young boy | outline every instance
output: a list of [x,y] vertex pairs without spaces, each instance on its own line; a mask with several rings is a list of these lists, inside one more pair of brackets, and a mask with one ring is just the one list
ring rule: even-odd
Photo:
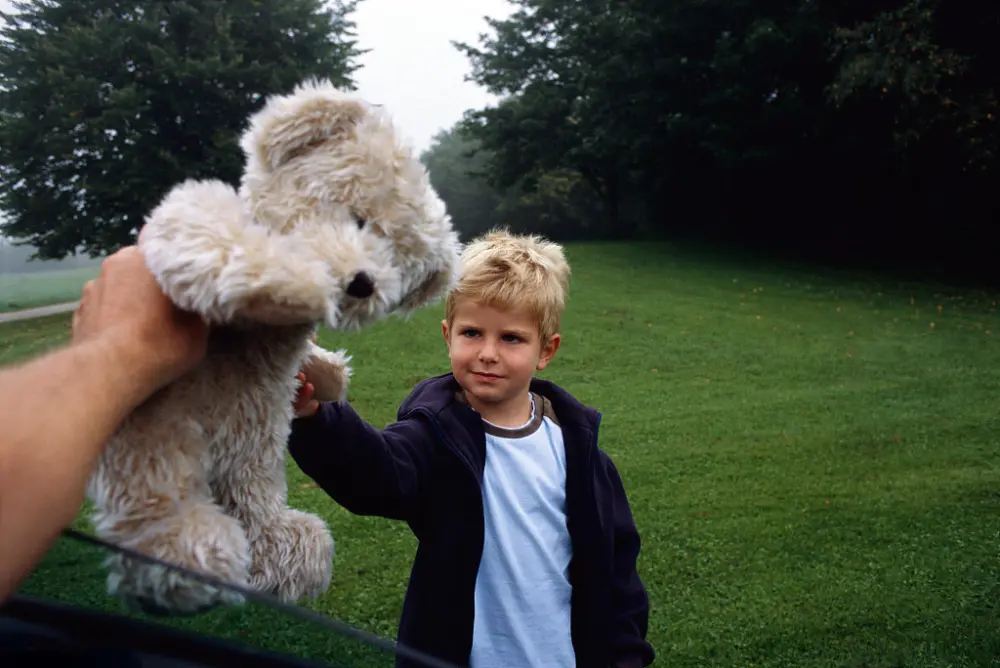
[[533,376],[549,364],[561,343],[559,329],[570,270],[558,245],[536,237],[492,232],[466,246],[459,283],[446,299],[443,329],[452,371],[420,382],[398,409],[397,421],[381,431],[364,422],[347,403],[316,403],[307,377],[298,398],[289,449],[300,468],[337,502],[353,513],[406,520],[419,542],[399,625],[398,643],[458,665],[476,668],[623,668],[650,665],[655,654],[646,640],[649,598],[635,568],[640,542],[618,472],[609,457],[596,445],[600,414],[551,382]]

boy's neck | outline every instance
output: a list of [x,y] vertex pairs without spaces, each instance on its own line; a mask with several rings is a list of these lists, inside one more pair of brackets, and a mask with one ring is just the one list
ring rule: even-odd
[[532,413],[532,403],[529,390],[525,390],[524,392],[506,401],[497,403],[480,401],[469,393],[465,393],[465,399],[474,410],[485,420],[496,426],[506,428],[518,428],[530,420]]

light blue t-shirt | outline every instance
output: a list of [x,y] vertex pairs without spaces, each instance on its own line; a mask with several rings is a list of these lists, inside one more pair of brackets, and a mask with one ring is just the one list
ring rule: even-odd
[[565,504],[566,461],[562,432],[547,400],[532,394],[532,416],[523,426],[512,429],[499,427],[484,420],[486,432],[486,454],[483,488],[485,530],[483,553],[476,582],[471,668],[573,668],[576,664],[570,629],[571,587],[569,577],[571,545],[566,523]]

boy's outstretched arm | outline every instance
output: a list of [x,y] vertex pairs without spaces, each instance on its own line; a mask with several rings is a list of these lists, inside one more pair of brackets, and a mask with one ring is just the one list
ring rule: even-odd
[[637,571],[637,563],[641,542],[619,472],[610,458],[602,452],[613,511],[613,579],[611,591],[612,625],[610,633],[612,648],[612,668],[641,668],[652,663],[656,653],[646,638],[648,630],[649,602],[647,591]]
[[289,452],[302,471],[340,505],[355,514],[377,516],[413,522],[419,509],[422,486],[427,479],[432,445],[430,427],[417,419],[400,420],[380,430],[363,420],[347,402],[322,402],[313,416],[294,419],[289,440]]

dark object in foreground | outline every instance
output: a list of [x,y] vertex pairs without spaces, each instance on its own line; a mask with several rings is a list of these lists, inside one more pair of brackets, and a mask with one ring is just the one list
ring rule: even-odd
[[[175,575],[202,581],[240,595],[244,601],[286,619],[300,619],[308,625],[311,632],[342,648],[336,659],[321,662],[257,647],[249,643],[178,628],[162,623],[164,617],[153,610],[130,610],[128,614],[96,609],[86,595],[79,600],[67,601],[26,593],[27,588],[12,596],[0,606],[0,667],[15,668],[44,665],[45,660],[57,660],[60,668],[200,668],[237,666],[251,668],[347,668],[382,665],[388,668],[404,658],[420,668],[456,668],[430,656],[353,627],[341,621],[257,591],[228,584],[205,575],[187,570],[73,529],[64,529],[62,542],[51,551],[68,546],[78,551],[81,545],[99,549],[92,557],[124,556],[174,571]],[[234,606],[233,613],[239,618],[241,606]],[[294,631],[287,631],[296,639],[301,639]],[[39,571],[37,577],[44,578],[46,571]],[[78,561],[79,554],[70,553]],[[84,560],[96,563],[96,558]]]
[[11,668],[36,666],[49,660],[57,660],[60,667],[155,668],[187,668],[237,665],[249,668],[317,668],[330,665],[312,662],[228,641],[109,613],[17,595],[8,600],[0,610],[0,665]]

